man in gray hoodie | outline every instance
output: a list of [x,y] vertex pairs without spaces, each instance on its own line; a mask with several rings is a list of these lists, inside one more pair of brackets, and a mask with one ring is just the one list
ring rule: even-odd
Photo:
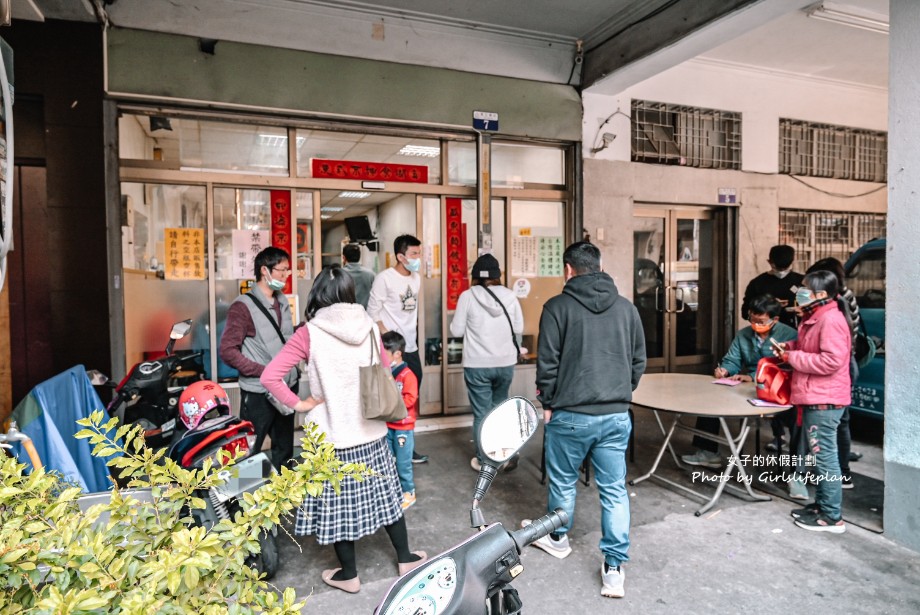
[[602,509],[600,550],[605,557],[601,567],[602,597],[623,597],[625,573],[620,566],[628,560],[629,536],[629,502],[625,484],[626,466],[625,453],[631,429],[631,421],[628,412],[632,396],[646,365],[645,341],[639,314],[632,303],[620,296],[612,278],[602,271],[599,249],[586,241],[570,245],[563,254],[565,285],[562,293],[544,304],[540,322],[536,382],[545,422],[545,456],[548,481],[548,511],[562,507],[569,515],[569,524],[532,544],[557,558],[565,558],[571,551],[567,535],[574,518],[577,478],[583,460],[590,458],[594,468]]

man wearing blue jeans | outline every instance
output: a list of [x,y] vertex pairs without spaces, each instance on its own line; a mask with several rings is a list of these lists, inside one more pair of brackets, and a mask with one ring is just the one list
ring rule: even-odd
[[544,409],[546,466],[548,481],[548,511],[562,507],[569,514],[569,524],[532,544],[561,560],[571,552],[568,537],[574,518],[578,472],[583,460],[591,457],[602,510],[600,549],[605,559],[601,567],[602,597],[623,597],[625,574],[621,566],[628,560],[629,538],[629,502],[625,484],[626,468],[625,452],[631,428],[628,412],[632,396],[646,365],[645,341],[639,314],[633,304],[620,296],[612,278],[601,270],[600,250],[589,242],[578,242],[568,247],[563,255],[565,286],[561,294],[547,301],[541,314],[536,377],[538,398]]

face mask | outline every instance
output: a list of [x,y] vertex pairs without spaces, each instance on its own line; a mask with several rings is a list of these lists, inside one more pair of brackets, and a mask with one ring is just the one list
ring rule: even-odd
[[412,272],[419,272],[421,265],[421,260],[418,258],[414,259],[407,259],[405,265],[406,269]]
[[274,278],[268,278],[267,283],[270,289],[274,291],[278,291],[282,290],[285,286],[285,281],[280,281]]
[[806,288],[800,288],[796,293],[796,301],[797,305],[802,306],[808,305],[814,301],[810,290]]
[[791,270],[786,270],[782,271],[776,270],[774,269],[772,273],[773,273],[773,275],[779,279],[782,279],[788,275]]
[[772,321],[766,324],[755,323],[751,323],[752,330],[756,333],[763,334],[769,332],[773,327],[775,323]]

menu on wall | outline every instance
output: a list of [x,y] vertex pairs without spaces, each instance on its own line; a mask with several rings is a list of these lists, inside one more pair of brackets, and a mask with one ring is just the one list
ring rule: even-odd
[[256,255],[269,244],[269,231],[241,230],[232,230],[232,256],[231,263],[232,279],[246,279],[254,277],[254,260]]
[[560,237],[539,237],[539,276],[544,277],[557,277],[563,275],[562,245],[562,241]]
[[512,237],[512,277],[536,277],[538,273],[538,237],[524,236],[524,237]]
[[166,262],[164,272],[165,279],[172,280],[205,280],[205,258],[204,229],[196,228],[165,228],[165,246]]

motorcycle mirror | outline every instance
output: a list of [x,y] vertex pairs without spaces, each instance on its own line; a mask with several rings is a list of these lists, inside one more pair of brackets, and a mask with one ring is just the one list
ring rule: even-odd
[[527,399],[520,397],[512,397],[503,402],[487,414],[481,425],[479,437],[480,445],[482,451],[487,460],[497,465],[504,463],[517,453],[536,431],[537,427],[537,417],[534,405]]
[[107,383],[109,379],[106,375],[101,372],[97,370],[93,369],[86,372],[90,380],[92,386],[101,386]]
[[170,340],[166,346],[165,353],[167,356],[172,354],[173,348],[177,340],[181,339],[187,335],[191,329],[192,319],[188,319],[174,324],[170,333]]
[[170,338],[173,340],[181,339],[186,336],[190,332],[192,324],[192,319],[187,319],[187,320],[176,323],[173,326],[170,333]]

